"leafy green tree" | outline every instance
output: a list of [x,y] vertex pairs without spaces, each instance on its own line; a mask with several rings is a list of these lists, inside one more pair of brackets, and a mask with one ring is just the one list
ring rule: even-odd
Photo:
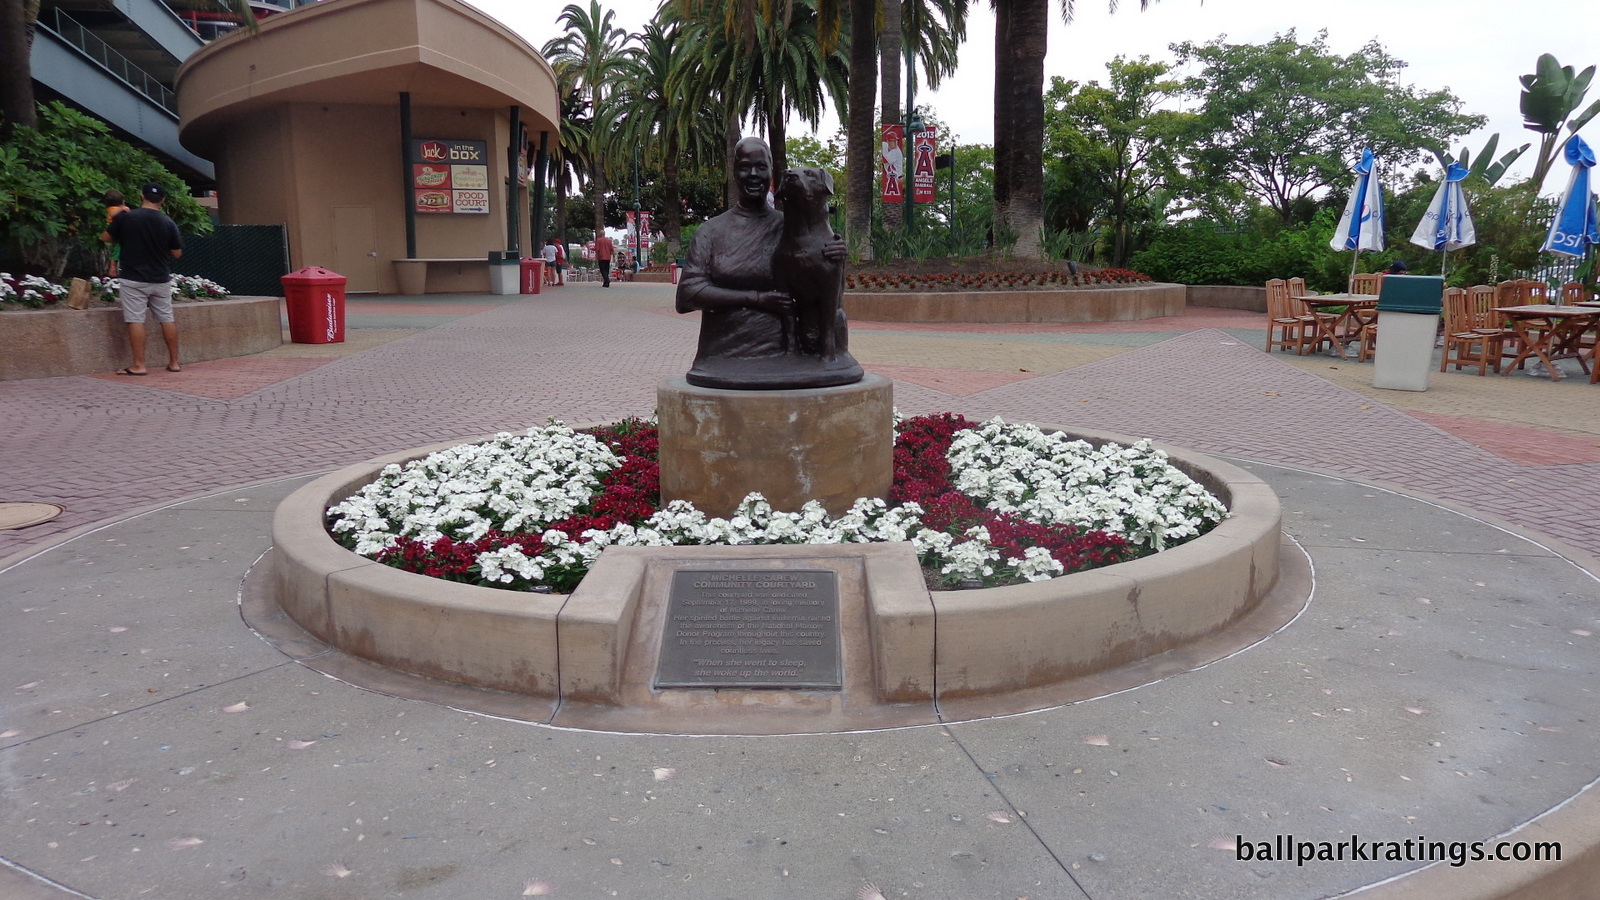
[[1046,97],[1046,221],[1053,227],[1082,233],[1102,217],[1110,234],[1110,263],[1123,268],[1132,250],[1132,230],[1140,224],[1162,217],[1165,210],[1152,204],[1175,171],[1178,140],[1192,116],[1158,107],[1178,90],[1178,82],[1167,77],[1171,67],[1143,56],[1133,62],[1119,56],[1108,63],[1109,87],[1054,79]]
[[192,198],[185,183],[148,154],[112,136],[108,126],[56,101],[38,106],[35,127],[14,125],[0,145],[0,239],[15,248],[25,266],[44,276],[60,281],[75,249],[97,259],[104,246],[99,237],[105,226],[104,191],[115,188],[136,199],[143,184],[153,181],[166,187],[169,197],[163,209],[187,234],[207,234],[213,229],[208,213]]
[[1441,145],[1484,124],[1485,117],[1461,113],[1461,101],[1447,90],[1426,92],[1398,82],[1405,64],[1374,41],[1344,57],[1329,51],[1325,30],[1309,43],[1302,43],[1292,29],[1263,44],[1227,44],[1222,37],[1204,44],[1186,42],[1172,46],[1179,68],[1198,68],[1199,73],[1185,80],[1185,91],[1201,105],[1191,137],[1194,147],[1189,166],[1189,193],[1215,214],[1226,218],[1238,213],[1236,198],[1210,189],[1215,184],[1236,184],[1244,196],[1274,209],[1284,223],[1292,220],[1297,202],[1325,188],[1343,185],[1349,180],[1348,167],[1363,147],[1370,147],[1386,167],[1425,161],[1423,148]]
[[1530,182],[1532,190],[1536,195],[1556,159],[1564,140],[1561,136],[1562,125],[1567,125],[1568,135],[1574,134],[1600,113],[1600,99],[1573,118],[1582,102],[1596,70],[1594,65],[1577,74],[1572,66],[1563,67],[1552,54],[1543,54],[1537,60],[1535,73],[1519,77],[1523,88],[1519,104],[1525,127],[1542,135],[1534,172]]

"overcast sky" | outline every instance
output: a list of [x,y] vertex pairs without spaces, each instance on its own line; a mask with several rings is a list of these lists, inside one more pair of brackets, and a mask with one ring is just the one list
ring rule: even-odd
[[[1045,76],[1106,82],[1106,62],[1118,55],[1172,61],[1168,45],[1186,40],[1204,42],[1225,34],[1229,43],[1259,43],[1293,27],[1305,39],[1326,28],[1332,51],[1348,54],[1375,38],[1394,56],[1409,63],[1402,79],[1426,91],[1447,88],[1464,101],[1464,111],[1488,116],[1489,125],[1464,141],[1475,154],[1490,134],[1499,131],[1503,150],[1537,139],[1521,125],[1518,76],[1533,72],[1538,55],[1552,52],[1562,64],[1580,69],[1600,62],[1600,5],[1589,0],[1325,0],[1163,0],[1140,12],[1136,0],[1122,0],[1115,15],[1094,0],[1079,0],[1074,23],[1068,27],[1053,14]],[[973,0],[958,73],[938,91],[918,94],[964,143],[992,143],[993,15],[986,1]],[[466,0],[512,28],[537,47],[558,33],[556,19],[567,4],[554,0]],[[655,0],[602,0],[602,8],[615,11],[615,25],[637,32],[660,4]],[[1552,193],[1566,185],[1565,165],[1558,165],[1545,186]],[[1531,149],[1512,171],[1524,177],[1531,171]],[[1598,120],[1583,131],[1589,143],[1600,145]],[[820,129],[824,138],[839,130],[837,120],[830,117]],[[1599,82],[1589,92],[1586,104],[1600,97]]]

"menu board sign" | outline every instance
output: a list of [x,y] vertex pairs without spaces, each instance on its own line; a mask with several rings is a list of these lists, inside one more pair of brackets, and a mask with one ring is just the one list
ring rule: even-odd
[[411,173],[414,210],[419,213],[440,214],[489,214],[488,148],[487,142],[423,139],[411,141]]

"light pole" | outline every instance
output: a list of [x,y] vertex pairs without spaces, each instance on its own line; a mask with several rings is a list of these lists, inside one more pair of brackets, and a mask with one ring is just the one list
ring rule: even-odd
[[640,269],[640,255],[642,225],[639,176],[638,148],[636,144],[633,150],[633,190],[634,194],[633,209],[635,214],[634,221],[634,237],[633,270],[636,274]]
[[905,188],[907,236],[911,234],[914,220],[915,198],[917,136],[924,130],[924,123],[914,108],[908,114],[906,126],[907,138],[906,161],[904,165],[906,171]]

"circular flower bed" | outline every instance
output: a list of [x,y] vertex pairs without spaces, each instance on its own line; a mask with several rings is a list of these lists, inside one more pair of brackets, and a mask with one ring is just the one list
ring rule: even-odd
[[[70,288],[36,275],[17,276],[0,271],[0,309],[11,308],[41,309],[46,308],[63,308]],[[230,294],[222,285],[201,277],[175,274],[172,279],[173,287],[173,299],[197,301],[226,299]],[[90,278],[91,299],[110,304],[119,303],[120,285],[118,279],[97,277]]]
[[608,545],[805,544],[911,541],[934,588],[990,586],[1040,580],[1143,556],[1203,534],[1228,514],[1216,497],[1173,467],[1148,443],[1099,446],[995,419],[980,425],[946,414],[908,419],[897,426],[894,485],[889,500],[862,499],[836,519],[813,501],[796,512],[776,511],[758,494],[750,494],[730,518],[709,517],[682,500],[660,506],[655,426],[637,419],[581,432],[556,423],[518,435],[504,433],[485,443],[457,446],[404,465],[388,465],[370,485],[327,510],[328,529],[347,549],[403,570],[449,580],[509,589],[570,591]]

